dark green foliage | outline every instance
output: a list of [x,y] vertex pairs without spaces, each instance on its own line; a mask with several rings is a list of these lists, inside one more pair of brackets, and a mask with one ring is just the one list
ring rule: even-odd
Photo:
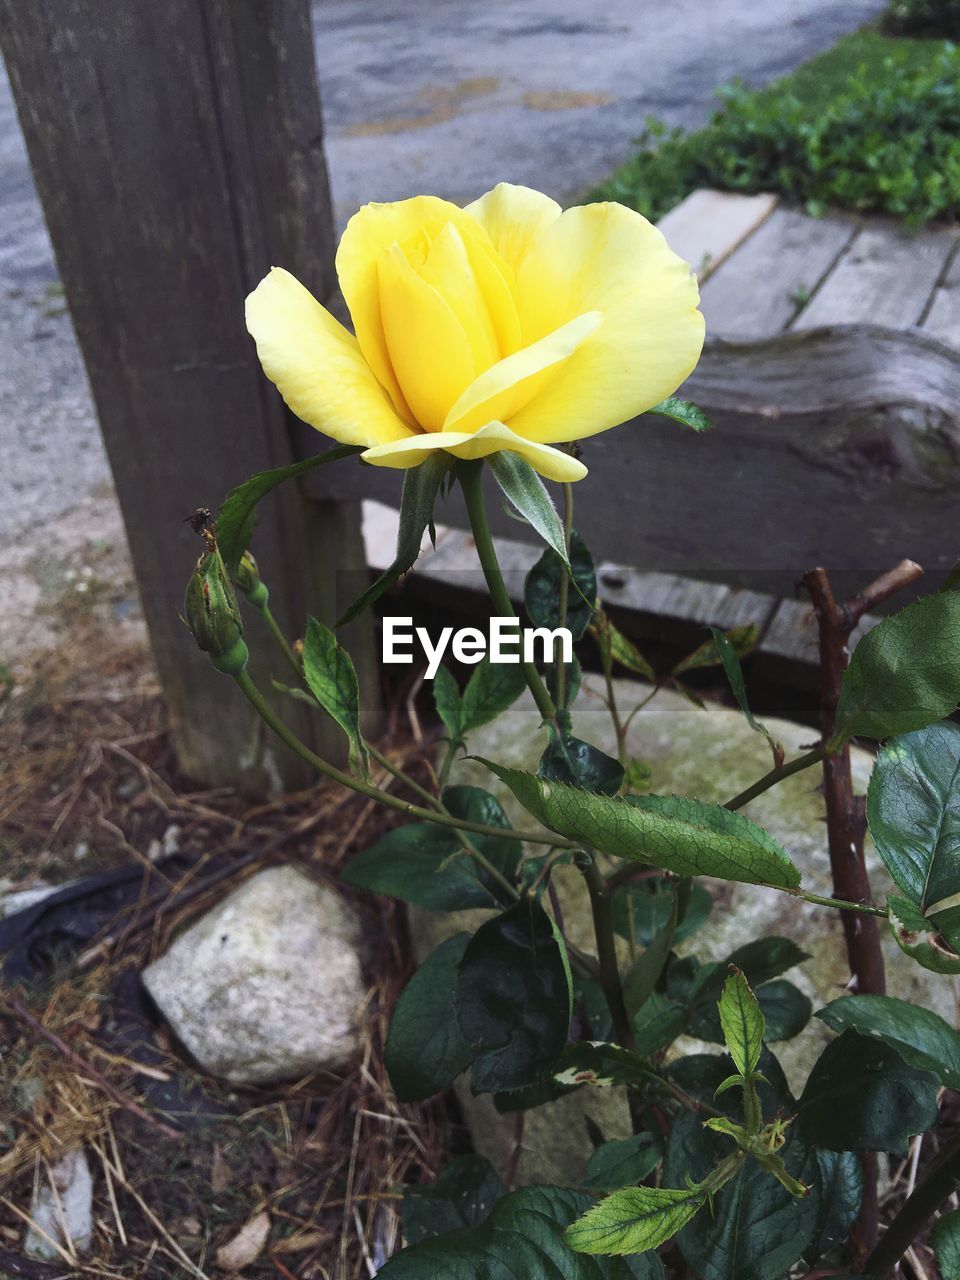
[[384,1053],[384,1061],[397,1098],[402,1101],[420,1101],[448,1086],[472,1061],[473,1053],[454,1015],[454,994],[456,989],[458,965],[470,940],[469,935],[464,933],[449,939],[434,951],[420,967],[403,992],[394,1012]]
[[[632,935],[636,946],[646,948],[668,922],[677,893],[667,880],[660,877],[650,877],[629,882],[617,888],[612,897],[612,907],[615,930],[626,939]],[[711,915],[713,900],[707,889],[697,881],[692,881],[686,906],[675,930],[674,943],[679,944],[695,934]]]
[[506,1194],[506,1188],[499,1176],[485,1159],[475,1156],[464,1156],[448,1164],[434,1183],[409,1187],[404,1193],[402,1214],[405,1238],[411,1246],[426,1238],[465,1227],[477,1226],[487,1218],[498,1200]]
[[564,783],[584,790],[607,795],[618,794],[624,775],[624,769],[620,763],[594,746],[567,733],[561,734],[551,729],[550,741],[541,758],[538,769],[538,778]]
[[921,913],[922,923],[948,934],[960,926],[960,871],[956,862],[960,836],[960,726],[945,721],[891,740],[881,749],[869,784],[867,809],[869,828],[885,865],[911,908]]
[[564,945],[550,917],[537,902],[525,897],[516,906],[480,927],[467,946],[460,963],[455,999],[456,1015],[464,1039],[477,1047],[471,1082],[476,1093],[521,1089],[538,1081],[560,1055],[567,1038],[572,1004],[572,982]]
[[521,1280],[622,1280],[663,1280],[663,1269],[656,1254],[650,1253],[631,1258],[607,1260],[576,1254],[563,1243],[563,1230],[590,1206],[592,1198],[585,1193],[552,1187],[526,1187],[502,1198],[481,1225],[426,1239],[395,1256],[377,1274],[385,1280]]
[[[737,1174],[714,1198],[713,1213],[702,1212],[680,1232],[677,1241],[683,1256],[703,1280],[782,1280],[791,1265],[799,1259],[816,1231],[817,1203],[814,1196],[799,1200],[749,1158]],[[664,1177],[669,1185],[682,1185],[687,1174],[695,1180],[705,1177],[731,1149],[730,1139],[706,1130],[699,1117],[685,1111],[676,1118],[668,1143]],[[793,1133],[782,1151],[788,1172],[810,1185],[816,1174],[816,1155]]]
[[[782,83],[759,93],[737,84],[721,90],[723,105],[703,130],[687,135],[651,119],[641,139],[642,150],[596,192],[596,198],[618,200],[656,220],[696,188],[711,187],[743,192],[775,191],[817,213],[831,205],[896,214],[917,225],[935,218],[955,218],[960,208],[960,52],[950,46],[928,45],[915,57],[904,56],[897,42],[862,34],[850,37],[833,52]],[[913,0],[909,8],[947,10],[958,11],[955,3]]]
[[895,1050],[879,1040],[848,1030],[828,1045],[810,1074],[799,1103],[798,1124],[809,1140],[824,1148],[837,1151],[876,1150],[906,1156],[910,1137],[931,1127],[936,1120],[938,1079],[930,1072],[910,1067]]
[[594,1151],[589,1160],[583,1185],[597,1190],[608,1191],[640,1182],[650,1174],[663,1157],[663,1142],[652,1133],[642,1132],[627,1138],[612,1140],[604,1143]]
[[[570,573],[555,550],[547,549],[529,571],[524,584],[524,598],[526,610],[533,625],[554,628],[560,625],[560,587],[562,575]],[[573,579],[569,582],[566,624],[574,640],[581,638],[591,621],[597,590],[596,574],[593,557],[575,528],[570,535],[570,570]]]

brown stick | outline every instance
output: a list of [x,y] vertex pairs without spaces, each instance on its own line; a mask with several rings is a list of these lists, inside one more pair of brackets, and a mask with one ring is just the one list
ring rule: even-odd
[[183,1134],[154,1117],[138,1104],[127,1097],[59,1036],[44,1026],[22,1003],[16,996],[10,993],[8,999],[10,1009],[17,1018],[44,1038],[75,1066],[79,1072],[90,1079],[119,1105],[133,1114],[168,1138],[178,1141],[182,1140]]
[[[863,852],[866,824],[864,800],[853,792],[849,747],[845,746],[840,752],[824,756],[823,767],[830,858],[834,896],[857,902],[870,902],[871,892]],[[847,645],[855,623],[848,611],[836,603],[826,570],[818,567],[803,576],[819,622],[820,650],[820,715],[823,738],[827,743],[834,734],[836,708],[848,659]],[[876,921],[852,912],[845,912],[841,915],[850,967],[858,994],[885,994],[885,974]]]
[[[848,643],[852,632],[865,613],[922,575],[921,567],[906,559],[842,605],[836,603],[826,570],[818,567],[803,575],[818,620],[820,649],[820,718],[824,744],[834,736],[837,705],[849,656]],[[845,744],[840,752],[823,756],[823,771],[830,863],[835,897],[864,903],[872,899],[864,855],[866,828],[865,800],[853,791],[849,744]],[[876,919],[853,912],[842,912],[841,917],[854,990],[859,994],[885,994],[885,971]],[[852,1235],[860,1261],[875,1247],[878,1231],[877,1162],[875,1152],[863,1154],[864,1196],[860,1215]]]
[[881,575],[861,592],[849,598],[844,606],[846,614],[854,627],[865,613],[923,576],[924,572],[923,568],[915,562],[905,559],[892,569]]

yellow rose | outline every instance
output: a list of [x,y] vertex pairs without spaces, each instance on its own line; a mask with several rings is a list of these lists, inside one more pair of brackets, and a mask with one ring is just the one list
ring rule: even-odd
[[363,207],[349,220],[336,257],[337,275],[355,327],[355,338],[288,272],[274,268],[247,299],[246,319],[265,371],[295,415],[341,443],[365,446],[365,461],[394,468],[414,467],[439,448],[466,460],[512,450],[549,480],[580,480],[587,468],[554,446],[615,427],[670,396],[696,366],[705,333],[695,278],[656,228],[640,215],[614,202],[561,210],[553,200],[531,189],[502,183],[464,209],[430,195]]

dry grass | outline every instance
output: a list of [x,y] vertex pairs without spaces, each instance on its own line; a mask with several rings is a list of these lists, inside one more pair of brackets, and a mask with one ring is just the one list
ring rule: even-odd
[[[133,862],[144,865],[144,889],[83,950],[17,996],[36,1024],[12,1011],[9,990],[0,989],[0,1274],[164,1278],[218,1276],[216,1254],[255,1214],[267,1212],[271,1231],[262,1253],[243,1270],[243,1276],[346,1280],[372,1275],[399,1244],[398,1186],[435,1175],[444,1159],[450,1126],[444,1105],[399,1106],[382,1069],[382,1049],[392,1006],[410,970],[403,911],[394,903],[364,903],[370,978],[362,1015],[363,1052],[344,1077],[312,1078],[269,1090],[237,1091],[199,1075],[156,1029],[149,1067],[104,1048],[116,982],[130,966],[139,968],[167,945],[172,933],[258,870],[279,861],[296,862],[332,885],[341,862],[376,836],[384,821],[381,810],[352,796],[318,788],[256,807],[232,792],[198,792],[176,774],[155,682],[142,650],[118,652],[81,629],[69,646],[42,657],[28,686],[9,691],[0,704],[0,853],[8,887],[24,887],[39,875],[53,882]],[[83,1258],[65,1254],[47,1266],[20,1257],[32,1189],[64,1151],[79,1145],[87,1152],[95,1180],[95,1239]],[[165,1078],[205,1097],[214,1115],[188,1121],[180,1137],[165,1136],[157,1124],[180,1127],[177,1115],[161,1116],[144,1092]],[[146,876],[159,852],[174,841],[186,855],[164,884]],[[420,750],[396,715],[388,745],[398,762]]]

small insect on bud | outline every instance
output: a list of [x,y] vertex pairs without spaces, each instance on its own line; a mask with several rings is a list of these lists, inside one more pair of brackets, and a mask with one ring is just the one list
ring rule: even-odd
[[235,578],[236,585],[254,607],[261,610],[268,604],[269,596],[269,590],[260,578],[257,562],[250,552],[246,550],[241,560]]
[[201,650],[206,651],[215,668],[227,674],[237,675],[245,668],[248,657],[248,649],[242,637],[243,627],[235,594],[218,548],[210,537],[187,587],[184,608],[186,622]]

